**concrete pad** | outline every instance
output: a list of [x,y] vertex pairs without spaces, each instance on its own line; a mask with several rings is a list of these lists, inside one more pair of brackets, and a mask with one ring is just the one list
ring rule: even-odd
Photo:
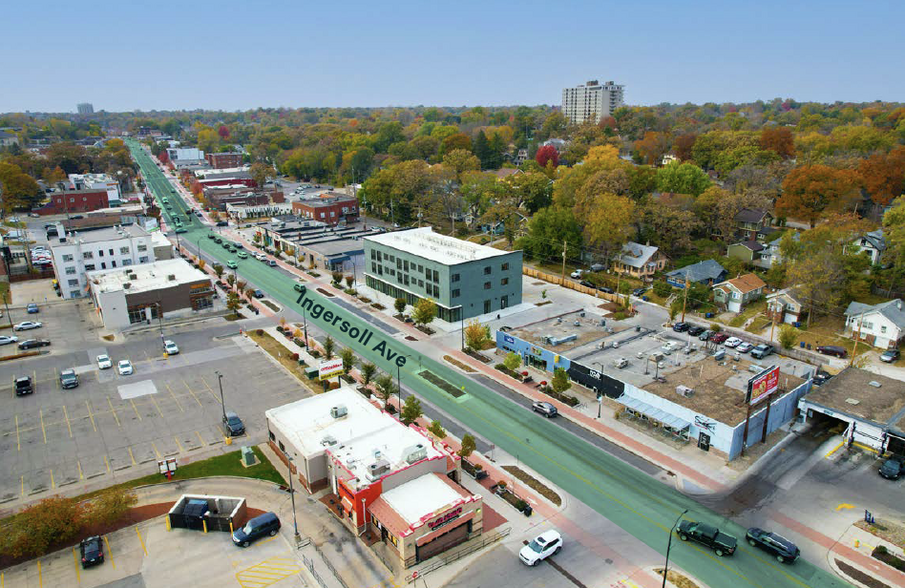
[[111,468],[108,471],[108,462],[104,455],[100,454],[90,455],[80,454],[76,463],[76,467],[80,470],[79,475],[81,480],[95,479],[109,473],[112,468],[112,463],[110,464]]
[[155,440],[154,445],[164,458],[176,456],[180,453],[180,449],[175,437],[163,437]]
[[111,470],[115,472],[124,470],[138,464],[137,461],[133,462],[133,457],[127,448],[123,447],[123,448],[112,449],[108,450],[108,458]]
[[200,433],[202,437],[209,446],[224,443],[224,436],[222,430],[218,427],[211,426],[200,429]]
[[62,406],[41,409],[41,414],[43,422],[44,432],[48,444],[55,443],[64,443],[70,439],[70,429],[63,411]]
[[138,444],[131,447],[132,454],[138,465],[155,462],[159,459],[157,452],[154,451],[154,447],[149,443],[144,443],[142,444]]
[[42,279],[40,280],[30,280],[11,284],[10,291],[13,305],[23,305],[33,302],[40,304],[50,301],[57,301],[58,298],[52,284],[52,279]]
[[189,452],[202,448],[202,439],[199,439],[198,435],[193,432],[186,432],[176,436],[184,451]]
[[32,496],[43,497],[43,495],[48,493],[52,490],[51,485],[50,469],[45,470],[36,470],[31,472],[25,476],[25,492],[27,496]]
[[53,478],[53,484],[57,490],[75,484],[80,480],[79,467],[78,463],[73,456],[71,461],[59,463],[50,468]]
[[77,555],[78,547],[62,550],[41,559],[41,578],[44,586],[74,586],[78,585],[78,576],[79,572],[76,567],[76,559],[73,555],[75,550]]
[[145,380],[118,386],[118,392],[121,399],[133,399],[138,397],[157,393],[158,391],[156,386],[152,380]]

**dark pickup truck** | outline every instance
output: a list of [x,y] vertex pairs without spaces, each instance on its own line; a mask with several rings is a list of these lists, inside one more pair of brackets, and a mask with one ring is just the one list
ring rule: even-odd
[[683,520],[680,524],[677,530],[677,534],[682,541],[687,541],[691,539],[711,548],[717,556],[731,555],[735,552],[737,544],[736,538],[720,532],[718,528],[702,523],[687,520]]

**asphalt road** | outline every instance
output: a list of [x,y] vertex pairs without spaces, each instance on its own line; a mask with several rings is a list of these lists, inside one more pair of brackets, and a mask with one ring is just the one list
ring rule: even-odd
[[[387,373],[396,374],[399,357],[411,356],[401,368],[403,383],[441,410],[511,455],[517,455],[521,461],[656,551],[665,554],[668,532],[682,511],[689,508],[688,517],[713,524],[741,539],[735,557],[719,558],[707,549],[690,543],[674,542],[670,559],[709,586],[773,588],[816,586],[828,587],[849,586],[846,582],[806,561],[785,567],[743,542],[745,529],[598,447],[537,415],[530,413],[496,392],[416,351],[397,338],[391,338],[312,288],[306,295],[314,304],[308,312],[308,321],[328,333],[340,344],[352,347],[360,358],[373,362]],[[285,307],[299,309],[292,279],[250,258],[239,263],[239,275],[267,293]],[[223,263],[229,258],[227,252],[204,236],[211,230],[196,220],[180,238],[187,237],[207,254]],[[171,189],[162,174],[135,142],[129,145],[154,191]],[[466,394],[456,398],[417,376],[419,369],[430,370]]]

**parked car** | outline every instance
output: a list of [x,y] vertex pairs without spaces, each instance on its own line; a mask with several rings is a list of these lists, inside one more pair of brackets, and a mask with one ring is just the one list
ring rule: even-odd
[[14,326],[14,331],[19,331],[30,330],[40,328],[43,326],[41,322],[29,321],[25,321],[19,323]]
[[888,349],[881,354],[879,358],[881,362],[882,361],[886,363],[893,363],[900,358],[900,350],[896,349]]
[[745,342],[743,342],[736,347],[736,351],[742,353],[747,353],[751,351],[754,347],[751,343]]
[[602,264],[592,264],[590,267],[590,271],[593,272],[601,272],[606,270],[606,266]]
[[522,548],[519,553],[519,559],[524,563],[531,566],[537,565],[541,561],[559,552],[563,543],[560,533],[551,530],[545,532],[538,536],[527,545]]
[[558,414],[558,410],[552,403],[541,401],[537,401],[532,404],[532,411],[539,413],[548,418],[554,417]]
[[590,288],[597,288],[594,284],[589,281],[585,280],[582,280],[578,283],[581,285]]
[[3,335],[5,336],[0,336],[0,345],[5,345],[17,342],[18,341],[18,337],[14,336],[7,336]]
[[117,369],[120,375],[131,375],[135,372],[130,360],[120,360],[117,365]]
[[244,251],[238,251],[237,253],[237,257],[240,259],[246,259],[248,258],[248,254]]
[[228,221],[223,220],[216,222],[216,226],[220,227],[224,227],[229,225]]
[[762,344],[757,346],[750,352],[751,356],[758,359],[762,359],[774,353],[775,351],[774,346],[766,344]]
[[271,259],[272,260],[267,260],[265,263],[270,267],[275,267],[277,266],[277,262],[276,261]]
[[598,290],[605,293],[611,294],[615,293],[613,292],[615,291],[608,287],[601,286],[597,288]]
[[721,332],[717,332],[712,334],[709,340],[717,344],[721,344],[725,342],[729,338],[728,334]]
[[748,528],[746,535],[747,542],[753,547],[757,547],[771,554],[781,563],[794,563],[800,556],[800,550],[793,542],[779,535],[756,527]]
[[880,475],[885,478],[891,480],[898,480],[903,473],[903,464],[901,459],[897,457],[893,457],[885,460],[878,470]]
[[724,346],[730,348],[734,348],[741,344],[742,340],[736,337],[731,337],[724,342]]
[[647,290],[647,288],[640,287],[642,288],[637,288],[632,291],[632,295],[639,297],[643,295]]
[[715,334],[712,330],[706,329],[698,336],[699,340],[703,341],[707,341]]
[[28,339],[19,343],[18,346],[19,349],[24,350],[49,346],[52,344],[49,340],[32,339]]
[[229,259],[226,264],[228,268],[233,269],[237,269],[238,265],[236,261],[232,259]]
[[697,337],[705,332],[706,328],[696,325],[689,327],[688,334],[691,336]]
[[833,377],[832,375],[827,372],[822,370],[818,370],[812,377],[813,383],[816,386],[820,386],[827,381]]
[[225,415],[222,419],[222,423],[224,428],[224,431],[228,436],[233,437],[241,435],[245,433],[245,428],[244,424],[238,415],[232,411],[226,411]]
[[816,348],[817,352],[823,354],[843,358],[847,357],[847,351],[844,347],[836,346],[817,346]]
[[279,531],[281,524],[276,514],[272,512],[268,512],[251,519],[242,527],[234,531],[232,535],[232,539],[235,544],[242,547],[247,547],[256,540],[266,535],[275,536]]
[[574,279],[578,279],[582,277],[584,271],[579,269],[574,271],[570,274],[570,277]]
[[684,322],[678,322],[673,325],[673,331],[678,332],[684,332],[688,330],[689,330],[690,326],[688,323]]
[[34,393],[34,388],[31,376],[23,376],[15,379],[15,390],[16,396],[21,396]]
[[103,540],[98,536],[92,536],[80,541],[80,547],[81,561],[83,569],[104,563]]
[[721,532],[718,528],[707,524],[688,520],[682,520],[677,530],[677,534],[682,541],[693,540],[712,549],[717,556],[731,555],[735,552],[737,544],[737,538]]
[[112,362],[108,355],[102,354],[96,357],[97,364],[99,369],[103,370],[112,368]]
[[171,340],[165,340],[163,343],[164,351],[169,355],[174,355],[179,354],[179,349],[177,345]]
[[264,298],[265,296],[264,292],[259,289],[257,289],[253,291],[253,296],[258,299]]
[[72,369],[65,369],[60,374],[60,383],[62,388],[65,389],[75,388],[79,386],[79,379],[77,373]]

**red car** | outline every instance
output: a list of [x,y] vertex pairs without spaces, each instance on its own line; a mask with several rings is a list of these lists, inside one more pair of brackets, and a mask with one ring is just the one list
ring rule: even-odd
[[714,334],[710,337],[710,341],[715,343],[720,344],[726,341],[729,337],[728,333],[719,332]]

